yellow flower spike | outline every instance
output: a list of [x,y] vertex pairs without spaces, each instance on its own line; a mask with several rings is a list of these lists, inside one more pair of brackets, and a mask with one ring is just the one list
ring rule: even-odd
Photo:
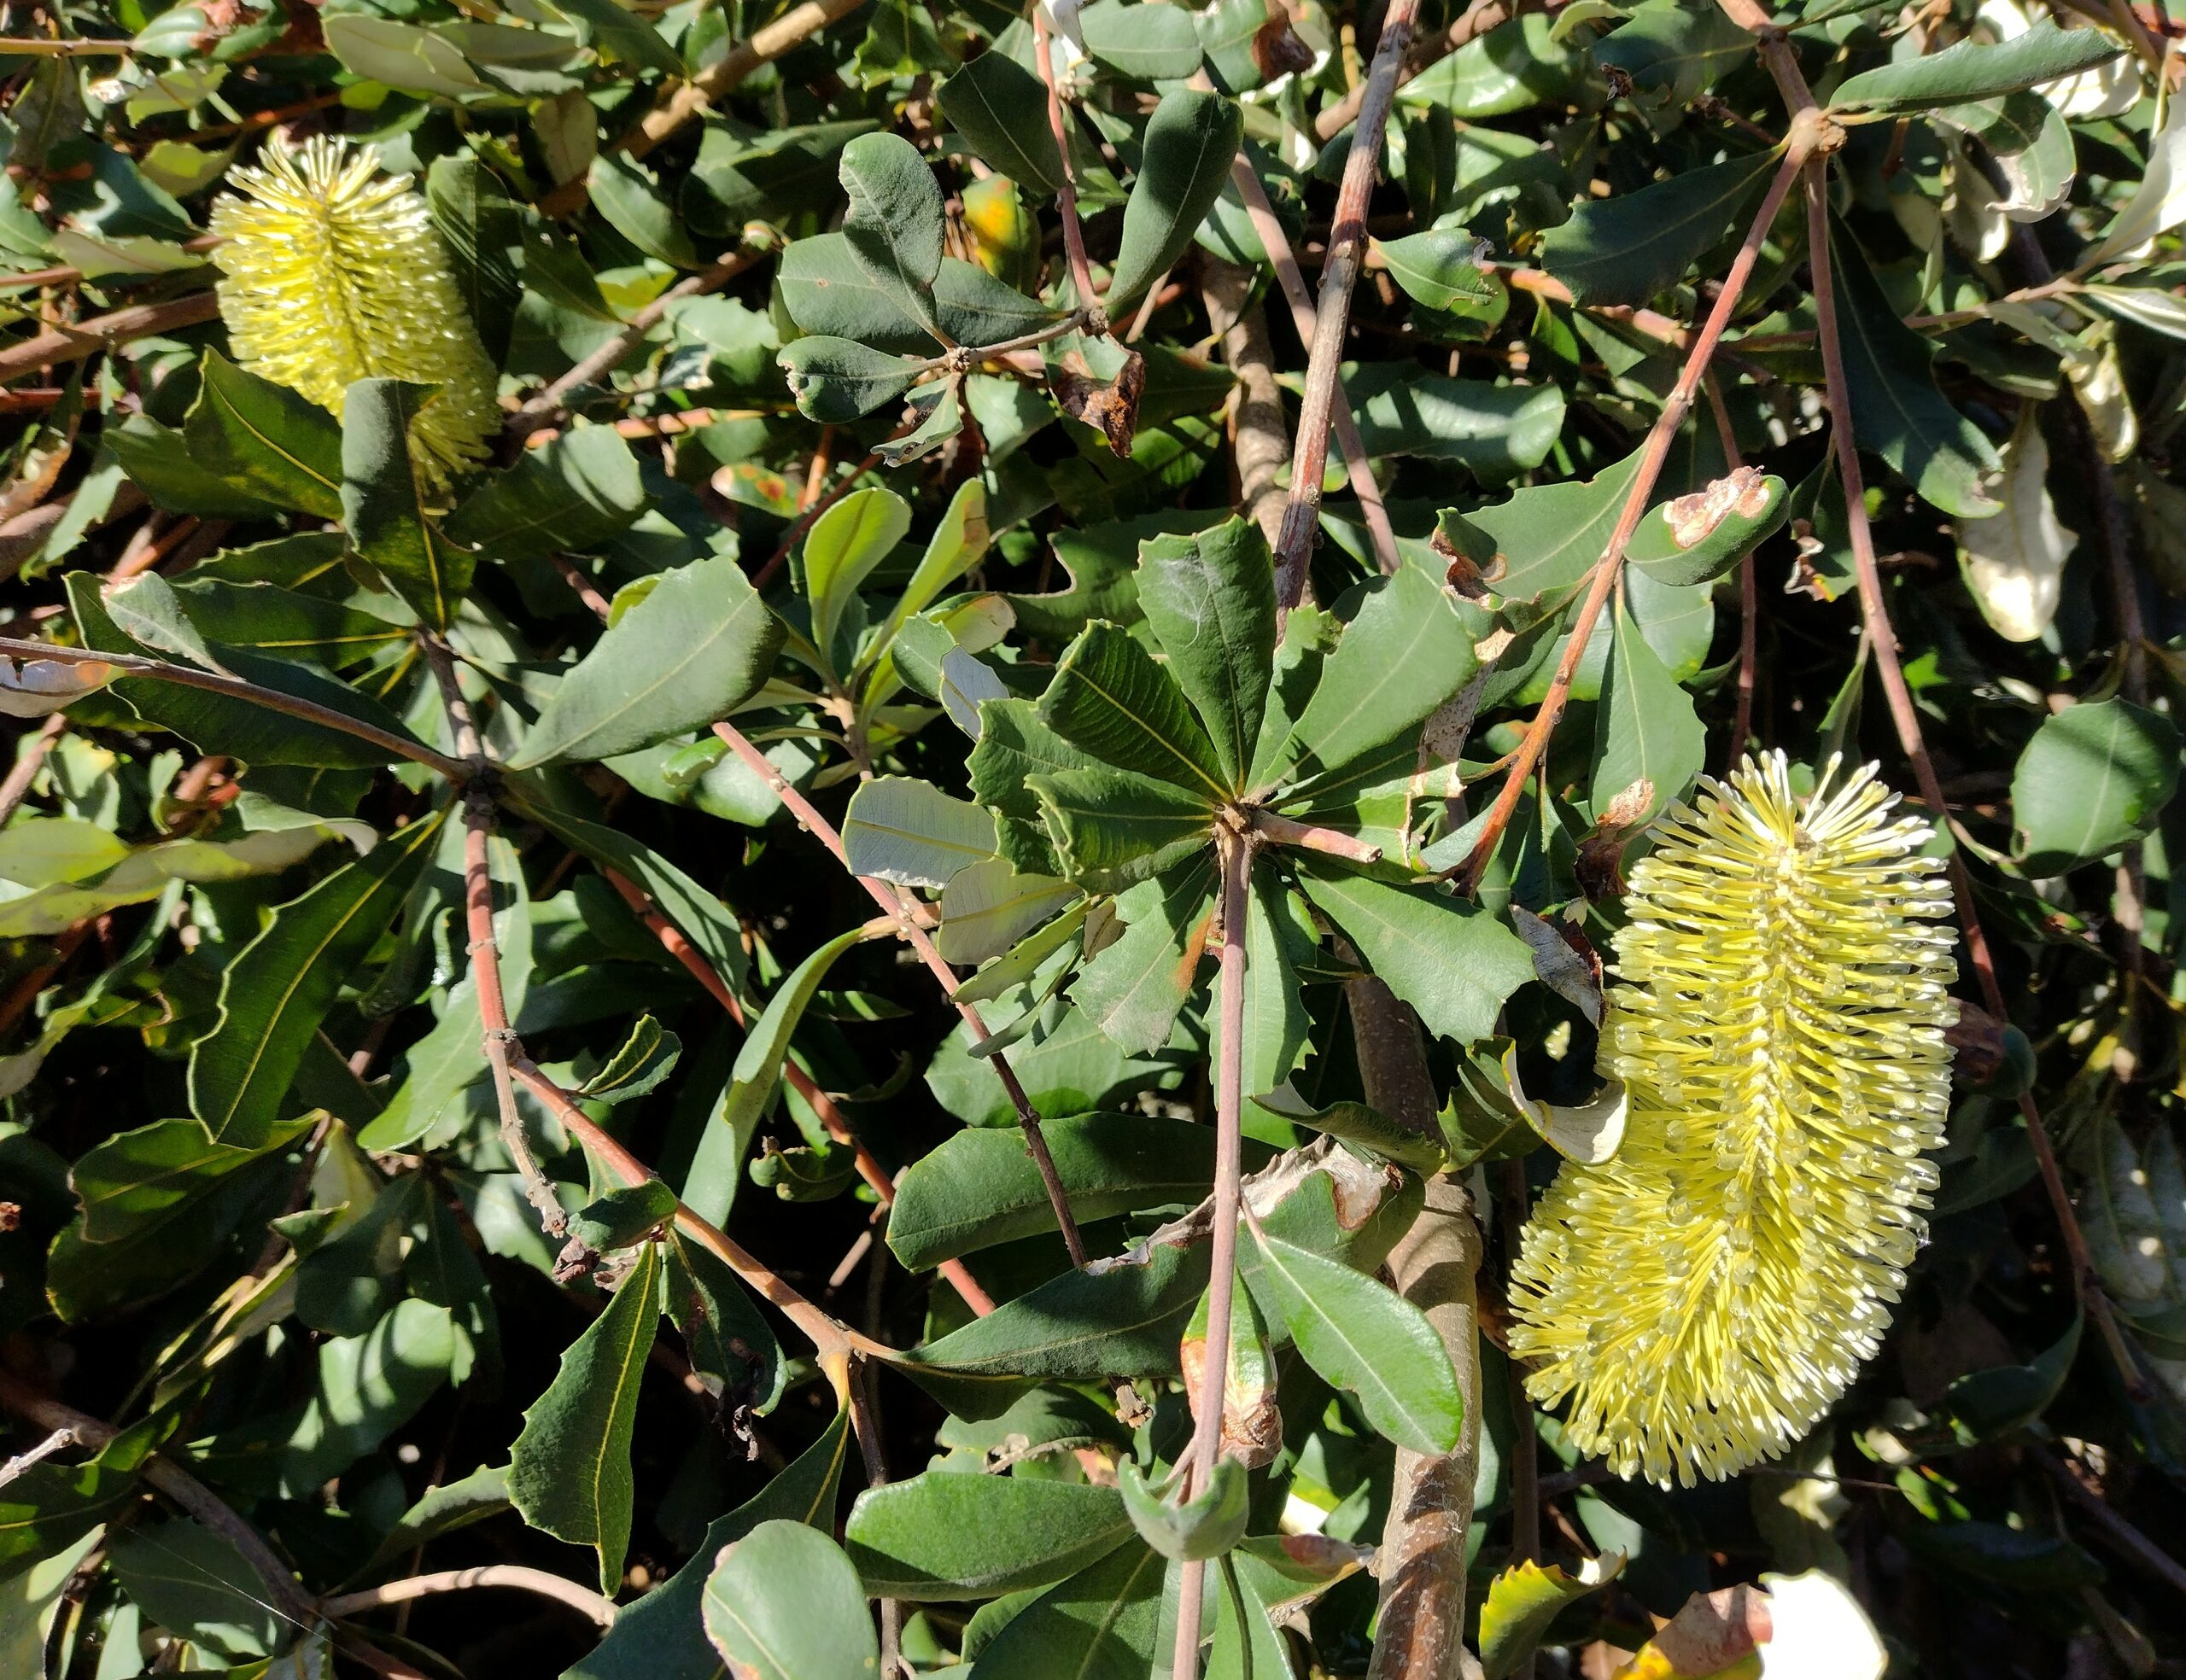
[[1926,1228],[1923,1216],[1938,1175],[1923,1154],[1941,1144],[1949,1103],[1953,934],[1943,863],[1917,855],[1932,831],[1925,820],[1897,815],[1872,765],[1841,779],[1832,758],[1809,798],[1797,796],[1782,754],[1744,761],[1727,785],[1704,779],[1696,809],[1677,806],[1657,829],[1657,848],[1634,869],[1599,1052],[1600,1068],[1628,1085],[1629,1123],[1619,1154],[1599,1167],[1565,1162],[1528,1222],[1511,1281],[1511,1353],[1538,1362],[1527,1389],[1543,1405],[1569,1399],[1567,1427],[1575,1444],[1625,1477],[1721,1479],[1792,1444],[1819,1421],[1876,1350]]
[[412,422],[410,449],[418,470],[434,491],[484,456],[502,421],[496,400],[497,378],[460,297],[445,248],[409,176],[382,177],[378,150],[320,136],[292,152],[269,145],[259,167],[235,169],[228,179],[243,195],[224,194],[212,209],[209,230],[222,240],[211,256],[225,276],[217,286],[220,306],[237,361],[259,376],[295,389],[340,417],[349,384],[365,377],[387,377],[441,386]]

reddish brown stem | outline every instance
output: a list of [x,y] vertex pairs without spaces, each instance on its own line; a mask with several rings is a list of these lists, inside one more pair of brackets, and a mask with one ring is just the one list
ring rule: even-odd
[[208,289],[158,303],[133,306],[101,315],[75,325],[54,328],[0,349],[0,385],[66,362],[82,359],[132,339],[169,333],[216,319],[219,309],[215,294]]
[[[1182,1494],[1188,1498],[1207,1485],[1218,1462],[1226,1398],[1242,1195],[1242,1039],[1244,1029],[1247,921],[1254,842],[1251,836],[1226,833],[1218,838],[1223,879],[1223,925],[1219,987],[1219,1052],[1216,1072],[1217,1141],[1205,1358],[1191,1439],[1181,1463],[1187,1475]],[[1173,1680],[1195,1680],[1198,1669],[1204,1563],[1187,1560],[1181,1569],[1176,1642],[1171,1671]]]
[[1703,326],[1693,338],[1681,375],[1643,446],[1638,470],[1604,553],[1593,569],[1591,585],[1573,621],[1570,635],[1546,696],[1521,742],[1470,855],[1455,872],[1464,892],[1474,891],[1563,713],[1575,674],[1622,569],[1627,545],[1649,503],[1677,432],[1690,411],[1710,359],[1739,301],[1765,238],[1815,139],[1812,124],[1797,125],[1785,157]]
[[1365,866],[1380,861],[1383,849],[1336,830],[1305,824],[1268,810],[1254,808],[1247,814],[1246,820],[1254,831],[1271,843],[1316,852]]
[[1055,82],[1045,6],[1036,3],[1032,10],[1034,42],[1039,74],[1045,89],[1049,124],[1059,155],[1061,179],[1056,194],[1070,274],[1087,334],[1098,338],[1111,330],[1094,284],[1078,211],[1067,126],[1061,92]]
[[[1039,1173],[1074,1266],[1084,1267],[1088,1257],[1063,1186],[1041,1129],[1041,1118],[1004,1053],[998,1051],[988,1059],[1013,1103],[1028,1149]],[[804,794],[794,787],[740,731],[725,720],[713,724],[713,732],[772,789],[803,826],[820,838],[846,870],[850,866],[839,834]],[[911,913],[899,888],[872,878],[856,876],[880,908],[895,920],[901,937],[911,946],[952,1000],[960,979]],[[959,1014],[978,1039],[991,1035],[975,1004],[954,1002]]]
[[[1810,265],[1836,464],[1842,480],[1860,602],[1900,747],[1911,763],[1921,796],[1939,825],[1949,822],[1949,808],[1921,731],[1916,705],[1905,680],[1885,598],[1864,499],[1864,480],[1853,423],[1832,271],[1825,160],[1817,157],[1806,166],[1806,190]],[[2076,1297],[2097,1327],[2130,1391],[2144,1399],[2149,1391],[2099,1280],[2050,1139],[2033,1097],[2027,1093],[2018,1099],[2028,1138],[2066,1249]],[[1952,849],[1949,869],[1961,935],[1986,1009],[1999,1020],[2010,1018],[1961,851]]]
[[66,715],[57,712],[49,716],[20,749],[16,761],[0,785],[0,827],[4,825],[26,796],[48,753],[67,727]]
[[1323,276],[1293,456],[1291,483],[1276,557],[1277,601],[1283,609],[1294,608],[1302,597],[1318,511],[1331,419],[1353,292],[1365,250],[1366,212],[1382,156],[1387,119],[1405,49],[1410,41],[1419,0],[1390,0],[1360,105],[1358,125],[1345,163]]

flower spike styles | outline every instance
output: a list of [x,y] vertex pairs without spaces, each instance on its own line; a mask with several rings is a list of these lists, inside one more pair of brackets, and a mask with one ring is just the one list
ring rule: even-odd
[[419,473],[435,492],[488,453],[488,441],[500,428],[496,376],[464,306],[446,250],[409,176],[383,177],[378,151],[319,136],[293,152],[269,145],[258,167],[237,169],[229,178],[243,195],[225,193],[213,206],[209,227],[223,242],[212,254],[224,277],[217,286],[221,310],[238,362],[261,376],[295,389],[340,417],[350,383],[366,377],[394,378],[441,387],[412,424],[411,450]]
[[1696,808],[1678,806],[1657,830],[1657,848],[1633,870],[1599,1065],[1628,1085],[1630,1121],[1620,1153],[1599,1167],[1566,1162],[1528,1224],[1512,1281],[1512,1355],[1535,1362],[1528,1391],[1544,1405],[1567,1399],[1574,1442],[1625,1477],[1721,1479],[1786,1448],[1818,1422],[1877,1348],[1918,1245],[1938,1172],[1922,1155],[1941,1144],[1948,1110],[1954,935],[1943,863],[1919,855],[1932,834],[1926,820],[1897,814],[1872,766],[1840,778],[1833,758],[1804,800],[1781,754],[1745,761],[1727,785],[1704,779]]

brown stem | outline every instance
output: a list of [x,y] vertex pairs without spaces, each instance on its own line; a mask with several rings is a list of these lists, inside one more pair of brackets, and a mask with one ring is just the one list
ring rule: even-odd
[[1302,599],[1308,559],[1316,531],[1327,446],[1351,300],[1366,243],[1365,218],[1383,147],[1386,122],[1405,49],[1410,41],[1419,0],[1391,0],[1383,15],[1382,32],[1361,100],[1357,129],[1345,161],[1324,265],[1293,455],[1289,494],[1276,557],[1277,604],[1287,610]]
[[[679,86],[644,117],[638,127],[609,143],[605,149],[642,159],[688,123],[701,116],[711,103],[732,91],[760,67],[784,55],[830,24],[858,9],[863,0],[806,0],[730,50],[723,57]],[[539,207],[545,214],[558,218],[572,213],[586,202],[588,182],[582,175],[541,199]]]
[[[1217,1142],[1204,1374],[1196,1398],[1193,1436],[1180,1463],[1185,1475],[1183,1496],[1188,1498],[1208,1485],[1219,1455],[1230,1363],[1242,1181],[1242,1053],[1250,873],[1256,847],[1253,837],[1225,831],[1217,837],[1222,872],[1222,925],[1219,989],[1219,1046],[1216,1082]],[[1182,1566],[1172,1680],[1194,1680],[1198,1672],[1204,1562],[1187,1561]]]
[[513,1565],[488,1565],[412,1577],[321,1600],[319,1609],[327,1619],[339,1620],[371,1610],[449,1592],[497,1588],[521,1590],[552,1600],[579,1613],[603,1629],[613,1625],[617,1609],[613,1601],[572,1581],[538,1568]]
[[[140,1472],[145,1480],[192,1516],[230,1541],[259,1576],[267,1595],[267,1607],[297,1628],[308,1629],[318,1622],[318,1613],[289,1568],[256,1530],[174,1459],[156,1455],[143,1460]],[[114,1426],[37,1391],[15,1376],[0,1369],[0,1405],[47,1431],[68,1430],[78,1443],[94,1450],[103,1448],[120,1432]]]
[[706,268],[684,278],[632,314],[623,330],[524,403],[509,420],[507,429],[514,437],[522,438],[558,418],[570,394],[599,381],[635,348],[677,300],[715,291],[748,270],[768,253],[769,246],[747,243]]
[[67,718],[63,713],[51,714],[21,747],[16,761],[0,785],[0,827],[8,822],[27,794],[38,773],[47,754],[67,728]]
[[[998,1051],[988,1059],[1011,1100],[1023,1134],[1074,1265],[1082,1268],[1088,1258],[1063,1186],[1041,1129],[1041,1119],[1005,1054]],[[803,826],[820,838],[847,870],[849,862],[839,832],[801,791],[798,790],[740,731],[724,720],[712,725],[713,732],[772,790]],[[960,979],[913,915],[900,888],[871,878],[856,877],[882,910],[896,919],[900,936],[909,942],[952,1000]],[[990,1036],[977,1006],[957,1001],[954,1006],[978,1039]]]
[[460,783],[469,773],[468,765],[416,742],[313,702],[215,673],[132,655],[104,652],[9,638],[0,638],[0,657],[77,664],[105,664],[124,676],[145,678],[227,696],[364,739],[395,756],[421,764]]
[[2032,1445],[2028,1449],[2045,1472],[2077,1507],[2087,1514],[2113,1549],[2175,1595],[2186,1595],[2186,1567],[2156,1545],[2148,1536],[2114,1510],[2098,1491],[2084,1484],[2068,1465],[2044,1446]]
[[1278,478],[1289,456],[1289,436],[1264,309],[1249,297],[1255,277],[1245,268],[1210,259],[1201,266],[1203,298],[1211,319],[1222,329],[1223,357],[1237,381],[1236,398],[1232,412],[1232,457],[1237,481],[1238,504],[1244,516],[1260,526],[1271,547],[1279,534],[1283,493]]
[[[1915,705],[1903,674],[1882,586],[1864,500],[1864,480],[1853,423],[1832,271],[1825,160],[1818,156],[1805,166],[1809,260],[1836,464],[1842,480],[1860,601],[1900,747],[1912,765],[1921,796],[1938,825],[1949,822],[1949,808],[1923,737]],[[2023,1094],[2018,1100],[2031,1146],[2066,1251],[2076,1298],[2099,1329],[2130,1392],[2144,1399],[2149,1391],[2095,1272],[2051,1141],[2031,1094]],[[1986,1009],[2000,1021],[2010,1018],[1975,901],[1963,852],[1955,848],[1949,855],[1949,873],[1961,931]]]
[[1471,854],[1454,872],[1464,892],[1474,891],[1562,715],[1572,682],[1604,604],[1621,575],[1627,545],[1651,498],[1677,431],[1690,411],[1716,345],[1737,307],[1766,236],[1819,132],[1815,124],[1797,124],[1784,159],[1702,328],[1693,337],[1680,376],[1642,446],[1639,467],[1607,546],[1593,569],[1588,591],[1581,604],[1551,685],[1512,760]]
[[157,303],[132,306],[73,325],[56,327],[0,350],[0,385],[67,362],[81,359],[136,338],[169,333],[213,320],[219,315],[216,295],[209,289]]
[[[1476,0],[1425,50],[1409,58],[1398,77],[1398,85],[1408,81],[1435,62],[1481,36],[1511,20],[1523,9],[1523,0]],[[1322,109],[1313,122],[1318,139],[1329,142],[1358,120],[1369,84],[1362,82],[1342,99]]]
[[[1306,289],[1298,260],[1257,173],[1242,151],[1232,161],[1231,178],[1272,265],[1291,312],[1294,328],[1302,345],[1314,344],[1318,330],[1317,309]],[[1331,419],[1352,489],[1358,499],[1382,573],[1392,576],[1401,568],[1401,557],[1374,471],[1341,381],[1339,360],[1331,401]],[[1280,540],[1280,526],[1272,540]]]
[[1252,808],[1245,813],[1245,821],[1256,834],[1271,843],[1312,851],[1365,866],[1378,862],[1383,855],[1382,848],[1334,829],[1306,824],[1260,808]]
[[1088,333],[1096,338],[1108,335],[1111,330],[1093,282],[1077,200],[1067,125],[1061,93],[1055,83],[1045,5],[1036,3],[1032,13],[1037,67],[1045,90],[1049,125],[1059,154],[1061,180],[1056,194],[1070,275]]

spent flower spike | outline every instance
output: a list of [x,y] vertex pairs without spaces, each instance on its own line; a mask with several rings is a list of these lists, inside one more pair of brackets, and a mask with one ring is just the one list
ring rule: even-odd
[[411,450],[418,471],[435,492],[484,458],[502,420],[496,402],[497,376],[461,299],[448,254],[409,175],[383,176],[377,149],[317,136],[293,151],[269,145],[258,166],[237,169],[228,178],[240,192],[222,195],[211,213],[220,308],[238,361],[254,374],[295,389],[340,417],[350,384],[371,376],[439,386],[412,424]]
[[1745,761],[1727,785],[1705,779],[1695,808],[1675,807],[1657,830],[1656,849],[1634,869],[1600,1049],[1601,1070],[1627,1082],[1631,1111],[1622,1150],[1599,1166],[1566,1162],[1528,1222],[1512,1282],[1512,1354],[1535,1362],[1528,1391],[1544,1405],[1568,1401],[1571,1437],[1621,1474],[1666,1483],[1727,1476],[1796,1442],[1828,1410],[1877,1348],[1920,1241],[1948,1108],[1954,934],[1943,863],[1921,855],[1933,831],[1926,820],[1899,814],[1872,765],[1843,777],[1833,758],[1803,800],[1781,753]]

